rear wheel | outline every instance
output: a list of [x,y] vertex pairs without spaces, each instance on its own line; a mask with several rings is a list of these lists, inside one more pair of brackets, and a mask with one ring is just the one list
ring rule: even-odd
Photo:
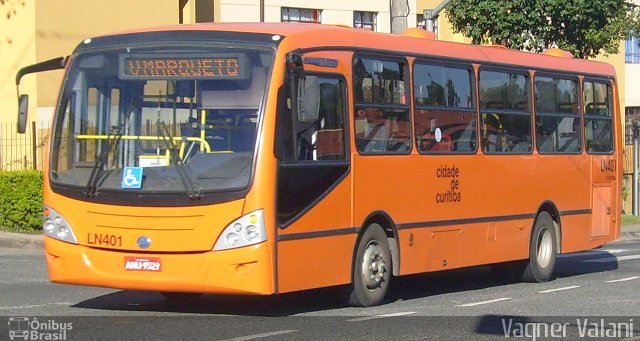
[[527,282],[546,282],[552,279],[556,260],[557,252],[556,247],[557,243],[556,238],[556,226],[554,221],[547,212],[541,212],[536,219],[534,227],[531,236],[529,251],[529,259],[524,270],[523,276],[523,280]]
[[352,286],[349,301],[350,305],[365,307],[376,305],[381,303],[388,289],[391,275],[391,256],[386,234],[381,226],[377,224],[372,224],[366,229],[359,242],[353,267]]

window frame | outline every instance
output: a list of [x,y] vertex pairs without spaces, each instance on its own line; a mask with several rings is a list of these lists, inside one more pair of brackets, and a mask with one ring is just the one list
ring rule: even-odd
[[[411,87],[413,83],[410,64],[407,56],[402,56],[394,54],[388,55],[383,55],[376,53],[366,52],[354,52],[351,63],[352,85],[352,91],[354,114],[353,130],[354,142],[356,139],[356,126],[355,122],[356,116],[356,112],[360,109],[370,108],[383,110],[387,109],[396,110],[406,110],[407,112],[409,134],[408,149],[407,151],[395,153],[387,152],[366,152],[362,151],[356,146],[357,154],[363,156],[396,156],[409,155],[413,152],[414,146],[414,131],[412,118],[413,112],[411,101],[412,92]],[[405,104],[392,104],[380,102],[358,102],[355,94],[356,88],[354,66],[357,59],[376,60],[386,62],[393,62],[404,63],[405,72],[404,88]]]
[[[603,78],[591,76],[585,76],[581,84],[581,93],[582,109],[581,113],[583,118],[583,124],[582,129],[584,133],[584,148],[587,154],[592,155],[613,155],[616,151],[616,146],[615,131],[616,129],[614,116],[615,118],[614,98],[612,80],[608,78]],[[586,130],[587,120],[589,119],[609,120],[611,123],[611,150],[606,152],[598,152],[590,151],[587,145]],[[586,112],[587,103],[584,99],[584,95],[585,83],[589,82],[599,84],[604,84],[607,88],[607,106],[609,110],[609,116],[589,115]]]
[[[426,58],[416,57],[411,65],[411,83],[412,117],[414,128],[414,139],[416,142],[416,149],[419,154],[424,155],[472,155],[477,153],[480,146],[480,142],[478,131],[480,124],[480,120],[478,115],[479,105],[478,93],[477,89],[479,85],[477,76],[471,62],[467,63],[460,61],[445,61]],[[416,119],[415,117],[418,110],[448,110],[469,113],[473,113],[476,121],[475,128],[475,149],[471,151],[458,152],[454,151],[422,151],[417,145],[417,130],[415,129]],[[415,73],[416,65],[425,65],[465,70],[469,71],[470,76],[469,80],[470,84],[471,104],[471,108],[459,108],[446,105],[442,106],[436,105],[418,105],[415,93],[416,80]]]
[[[342,104],[343,114],[343,136],[345,159],[343,160],[299,160],[299,156],[296,152],[298,145],[297,141],[292,141],[294,150],[293,151],[294,160],[290,160],[280,161],[281,165],[286,166],[292,165],[335,164],[350,164],[351,160],[350,139],[350,126],[349,122],[350,118],[349,111],[349,98],[348,83],[346,77],[340,73],[315,71],[305,71],[305,75],[314,76],[319,78],[334,79],[338,80],[343,86],[341,93],[343,97],[344,103]],[[291,123],[295,133],[295,123],[293,122],[296,118],[291,111]]]
[[[379,12],[367,11],[357,11],[353,10],[353,27],[358,28],[370,30],[373,32],[377,32],[378,26],[378,16]],[[364,19],[368,14],[372,15],[372,22],[365,22]],[[356,25],[357,21],[356,20],[357,16],[360,20],[359,26]]]
[[[297,23],[309,23],[322,24],[322,9],[313,8],[291,7],[282,6],[281,9],[280,22]],[[289,15],[289,10],[297,10],[299,14],[301,10],[308,10],[317,13],[317,18],[312,21],[308,21],[300,20],[300,14],[298,20],[292,20],[290,19],[284,20],[284,14],[287,13],[287,18]]]
[[[578,74],[546,72],[538,72],[536,71],[532,79],[533,109],[533,117],[535,144],[535,149],[539,155],[578,155],[583,153],[586,149],[585,144],[585,122],[583,112],[584,103],[583,102],[583,85]],[[556,151],[552,152],[545,151],[541,151],[538,144],[538,134],[537,117],[566,117],[579,118],[580,122],[580,150],[573,152]],[[577,101],[578,111],[577,113],[549,112],[543,111],[539,113],[536,107],[538,99],[536,93],[535,82],[538,77],[542,77],[555,79],[575,81],[577,86]]]
[[[484,155],[532,155],[535,149],[535,138],[534,123],[532,78],[530,71],[532,69],[514,66],[500,66],[480,64],[477,71],[477,108],[479,115],[478,119],[479,139],[478,149],[480,149]],[[503,152],[493,152],[485,150],[484,145],[485,141],[481,137],[484,124],[483,114],[492,114],[518,116],[529,116],[529,128],[531,143],[531,149],[527,152],[519,152],[515,151]],[[482,72],[491,72],[521,75],[525,77],[528,87],[527,92],[527,111],[520,111],[512,109],[486,109],[481,107],[481,90]]]

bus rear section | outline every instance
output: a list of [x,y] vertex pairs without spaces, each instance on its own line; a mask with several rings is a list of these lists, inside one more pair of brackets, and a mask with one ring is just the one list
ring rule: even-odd
[[256,179],[257,139],[274,62],[275,48],[270,35],[198,32],[155,32],[152,46],[144,33],[87,39],[76,49],[69,62],[52,131],[49,171],[45,173],[44,221],[47,261],[51,280],[55,282],[171,292],[273,293],[272,268],[273,258],[265,220],[271,208],[259,205],[249,194],[252,182],[264,180]]

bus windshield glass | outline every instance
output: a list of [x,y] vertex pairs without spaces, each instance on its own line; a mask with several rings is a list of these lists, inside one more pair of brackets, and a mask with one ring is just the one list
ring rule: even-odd
[[63,86],[54,128],[50,179],[57,187],[81,190],[90,198],[105,193],[165,194],[188,195],[192,200],[211,193],[246,189],[250,181],[261,109],[273,63],[274,49],[236,44],[198,46],[131,46],[81,52],[74,56]]

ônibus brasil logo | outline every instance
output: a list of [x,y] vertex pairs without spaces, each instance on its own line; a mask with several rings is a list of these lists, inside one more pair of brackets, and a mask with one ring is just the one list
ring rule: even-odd
[[59,322],[53,319],[42,320],[38,320],[38,318],[20,317],[10,317],[8,322],[9,328],[9,340],[67,340],[68,332],[73,329],[72,322]]

